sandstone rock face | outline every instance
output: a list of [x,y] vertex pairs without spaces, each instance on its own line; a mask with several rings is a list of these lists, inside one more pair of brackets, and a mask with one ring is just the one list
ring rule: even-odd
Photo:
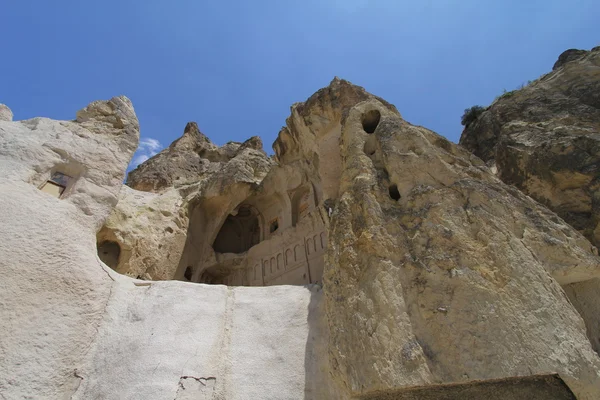
[[[397,114],[395,107],[360,88],[336,77],[328,87],[317,92],[306,101],[292,106],[291,114],[273,146],[277,156],[272,160],[263,152],[261,139],[254,137],[243,143],[231,142],[219,148],[200,132],[196,123],[188,123],[182,137],[130,173],[127,184],[134,189],[158,193],[154,196],[128,191],[98,237],[98,243],[115,242],[120,248],[120,255],[114,263],[117,271],[135,277],[150,279],[178,279],[204,282],[256,286],[291,283],[316,283],[321,281],[324,253],[327,242],[328,215],[337,197],[342,165],[339,149],[342,116],[353,104],[368,99],[376,99]],[[166,210],[132,201],[135,197],[152,199],[157,204],[168,205]],[[140,220],[163,221],[156,230],[153,223],[139,224]],[[186,237],[184,248],[181,252],[182,237]],[[141,218],[127,218],[133,215],[145,215]],[[187,236],[182,231],[187,226]]]
[[116,97],[108,101],[95,102],[77,113],[77,121],[54,121],[47,118],[37,118],[16,122],[0,122],[0,165],[7,174],[6,178],[22,180],[36,187],[47,188],[46,183],[56,181],[56,194],[81,210],[92,224],[101,224],[117,202],[117,197],[125,175],[124,168],[130,160],[139,140],[139,124],[131,103],[126,97]]
[[13,114],[9,107],[5,105],[0,103],[0,121],[12,121],[13,119]]
[[[180,139],[132,173],[125,188],[120,184],[138,138],[137,118],[127,98],[94,103],[78,113],[76,123],[43,119],[0,123],[0,197],[2,236],[0,243],[0,332],[0,393],[4,398],[141,399],[392,399],[537,398],[590,400],[600,398],[600,359],[597,352],[600,263],[595,246],[554,213],[496,177],[481,159],[429,130],[407,124],[392,105],[337,77],[305,102],[295,104],[274,146],[276,157],[267,157],[258,138],[216,147],[191,122]],[[188,282],[150,280],[174,279]]]
[[564,286],[565,291],[574,306],[582,316],[586,323],[587,333],[594,349],[600,354],[600,317],[600,301],[598,301],[600,290],[600,279],[586,280],[588,281],[579,282]]
[[262,155],[265,160],[267,156],[262,149],[262,143],[259,137],[254,137],[243,143],[230,142],[222,147],[216,146],[203,134],[199,130],[196,122],[189,122],[185,128],[183,136],[175,141],[167,148],[155,156],[140,165],[128,175],[127,185],[137,190],[158,192],[172,187],[180,188],[186,185],[197,184],[205,177],[209,177],[217,173],[224,164],[239,156],[244,156],[244,149],[251,149],[256,150],[254,157]]
[[[351,107],[342,123],[341,156],[343,163],[339,199],[332,218],[324,281],[328,322],[331,336],[329,351],[332,374],[350,397],[396,388],[554,372],[558,372],[580,399],[600,397],[599,360],[586,337],[584,323],[564,295],[560,285],[587,280],[599,276],[600,266],[595,248],[577,232],[542,206],[494,177],[480,160],[427,129],[412,126],[377,100],[368,100]],[[373,130],[372,120],[379,121]]]
[[[78,114],[78,122],[53,121],[46,119],[0,123],[0,163],[3,173],[0,177],[1,236],[0,245],[0,354],[0,397],[7,399],[33,398],[38,399],[173,399],[198,398],[235,399],[318,397],[312,395],[320,378],[317,370],[314,331],[321,294],[317,287],[232,288],[177,282],[145,282],[117,274],[102,263],[96,254],[96,233],[116,203],[118,194],[122,202],[104,227],[116,226],[114,235],[131,235],[131,263],[136,265],[135,241],[150,240],[153,236],[177,237],[176,222],[185,223],[185,215],[179,215],[181,198],[177,192],[167,190],[159,195],[126,188],[119,195],[125,171],[138,140],[137,120],[128,99],[117,98],[107,102],[95,102]],[[44,181],[55,169],[73,177],[62,192],[45,190]],[[171,236],[157,230],[166,227],[174,229]],[[249,171],[240,171],[243,176],[252,175]]]
[[[188,218],[181,195],[175,190],[166,191],[160,194],[137,191],[125,186],[121,190],[117,205],[97,236],[99,255],[103,262],[118,272],[138,279],[157,280],[167,280],[172,279],[178,266],[180,257],[186,240]],[[106,258],[114,254],[112,261]],[[115,252],[111,251],[111,245]]]
[[[0,395],[5,399],[34,398],[60,399],[68,397],[79,385],[77,369],[88,352],[102,320],[110,292],[111,281],[95,256],[95,233],[116,203],[127,166],[136,147],[139,135],[137,119],[130,102],[125,96],[88,106],[85,122],[56,121],[40,118],[16,122],[0,121],[0,197],[1,213],[0,268],[2,279],[0,291]],[[61,188],[49,182],[57,172],[69,176],[60,180],[64,190],[43,190],[51,185]]]
[[495,164],[499,178],[505,182],[513,185],[549,208],[582,233],[597,247],[600,243],[600,183],[599,179],[600,155],[600,46],[591,51],[569,50],[562,54],[551,72],[522,89],[506,94],[492,104],[477,120],[466,127],[459,142],[491,165]]

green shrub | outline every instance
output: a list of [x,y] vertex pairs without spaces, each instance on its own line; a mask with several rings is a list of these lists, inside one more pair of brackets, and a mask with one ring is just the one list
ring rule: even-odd
[[477,105],[471,107],[467,109],[466,108],[463,115],[461,118],[461,125],[466,126],[477,119],[477,118],[487,109],[481,106]]

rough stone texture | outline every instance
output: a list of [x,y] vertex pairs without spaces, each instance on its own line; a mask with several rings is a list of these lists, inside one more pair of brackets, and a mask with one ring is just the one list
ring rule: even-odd
[[[112,282],[102,268],[95,253],[95,233],[116,203],[126,167],[136,147],[139,135],[137,119],[128,98],[122,97],[105,102],[96,102],[94,107],[88,107],[86,122],[55,121],[43,118],[17,122],[0,122],[0,204],[1,212],[0,269],[2,276],[0,284],[0,396],[6,399],[34,398],[39,399],[53,399],[68,398],[80,384],[77,369],[88,352],[103,318]],[[67,172],[77,179],[62,199],[55,198],[37,189],[54,170]],[[121,121],[118,128],[105,121],[112,117]],[[96,105],[105,111],[101,114],[93,110]]]
[[564,286],[565,291],[574,306],[582,316],[586,323],[587,333],[591,343],[596,352],[600,354],[600,292],[600,279],[593,279],[582,282],[579,282]]
[[187,211],[183,204],[183,199],[177,190],[167,190],[160,194],[137,191],[124,185],[119,196],[119,202],[102,228],[97,235],[97,241],[99,245],[107,241],[117,243],[120,247],[120,254],[117,266],[110,266],[118,272],[135,278],[161,280],[167,280],[172,279],[179,264],[179,260],[185,243],[188,223]]
[[[213,399],[281,399],[324,398],[314,394],[314,382],[318,382],[314,332],[321,295],[318,287],[231,288],[176,282],[146,282],[119,275],[101,263],[96,254],[96,233],[115,204],[127,165],[134,151],[138,135],[135,115],[125,97],[105,103],[94,103],[78,115],[79,123],[41,119],[19,122],[0,122],[0,163],[3,173],[0,177],[0,197],[2,236],[0,245],[0,397],[4,399],[165,399],[186,398],[185,390],[196,390],[196,398],[205,395],[191,381],[212,383]],[[38,189],[38,178],[58,163],[62,166],[82,162],[81,173],[71,190],[58,199]],[[124,189],[122,199],[142,208],[154,207],[163,214],[174,206],[168,191],[160,196]],[[142,213],[131,218],[155,224],[154,215]],[[133,224],[124,226],[132,233],[138,232]],[[121,206],[121,216],[134,208]]]
[[459,142],[489,164],[495,166],[499,178],[505,182],[513,185],[549,208],[582,233],[597,247],[600,243],[600,46],[591,51],[569,50],[560,56],[553,71],[520,90],[505,94],[491,105],[477,120],[466,127]]
[[565,64],[569,62],[577,60],[581,58],[587,54],[587,50],[574,49],[570,49],[563,52],[553,66],[553,71],[561,67]]
[[90,218],[87,220],[98,228],[116,204],[125,174],[125,168],[130,160],[139,140],[139,124],[130,100],[125,97],[116,97],[110,100],[94,102],[84,109],[78,112],[76,121],[56,121],[46,118],[37,118],[15,122],[0,122],[0,170],[5,171],[4,178],[23,180],[37,187],[45,183],[53,172],[62,172],[73,178],[64,196],[66,201],[74,205]]
[[[558,375],[579,400],[600,399],[600,359],[591,346],[597,332],[597,283],[600,277],[600,263],[595,246],[555,214],[493,175],[480,159],[429,130],[407,124],[393,106],[338,78],[303,103],[296,103],[274,146],[277,157],[267,158],[258,139],[216,147],[189,123],[182,138],[142,166],[128,179],[132,188],[120,189],[124,171],[134,151],[139,132],[132,106],[125,97],[94,103],[78,113],[75,123],[40,119],[18,122],[0,122],[0,198],[2,235],[0,245],[0,395],[5,398],[140,399],[322,399],[379,398],[440,390],[448,397],[466,388],[480,394],[494,385],[511,400],[554,383],[538,376]],[[146,279],[172,278],[229,285],[209,285],[175,281],[151,282],[120,275],[101,262],[96,253],[96,242],[113,241],[120,246],[115,270]],[[52,172],[61,170],[76,178],[58,199],[38,189]],[[260,222],[245,236],[232,229],[254,219]],[[323,273],[323,285],[302,286]],[[230,245],[247,239],[258,240],[228,251]],[[243,287],[290,283],[296,286]]]
[[[207,283],[222,283],[233,285],[260,286],[278,284],[304,284],[321,282],[323,258],[327,240],[327,212],[323,206],[320,175],[315,167],[319,162],[309,163],[302,159],[278,163],[264,153],[260,139],[255,137],[243,143],[229,143],[221,147],[214,146],[206,136],[199,132],[195,123],[188,123],[182,137],[173,142],[169,148],[142,164],[129,175],[128,184],[137,190],[124,191],[119,204],[98,236],[98,244],[110,241],[119,244],[121,252],[117,265],[111,267],[129,276],[147,279],[176,279]],[[235,217],[251,209],[257,216],[257,236],[253,248],[238,248],[230,243],[250,239],[241,232],[242,238],[236,237],[227,227],[239,222]],[[374,97],[359,89],[363,97]],[[294,126],[290,126],[288,131],[298,134]],[[156,193],[143,193],[138,190],[146,190]],[[357,88],[346,83],[347,88]]]
[[[137,190],[157,192],[173,187],[178,188],[186,185],[197,184],[205,177],[210,177],[219,172],[223,165],[237,157],[243,158],[247,154],[244,149],[252,149],[267,159],[262,147],[262,141],[257,137],[250,138],[245,143],[230,142],[221,147],[216,146],[203,134],[199,130],[196,122],[189,122],[185,128],[183,136],[175,141],[168,147],[155,156],[140,165],[128,174],[127,185]],[[232,166],[238,164],[232,162]]]
[[545,375],[547,376],[518,377],[507,379],[474,382],[463,384],[434,385],[427,387],[418,387],[395,391],[377,393],[360,397],[359,400],[479,400],[483,399],[490,400],[530,400],[534,399],[555,400],[576,400],[575,396],[558,376],[554,375]]
[[13,119],[13,114],[10,108],[9,107],[5,105],[0,103],[0,121],[12,121]]
[[[359,102],[371,99],[378,99],[387,109],[399,114],[395,107],[384,100],[367,92],[363,88],[336,77],[328,86],[319,90],[303,103],[296,103],[291,108],[291,113],[273,145],[277,160],[283,165],[293,165],[297,168],[307,169],[312,176],[318,176],[321,181],[323,196],[325,200],[337,200],[342,164],[339,143],[341,131],[341,122],[344,115],[353,106]],[[308,163],[309,167],[304,166]]]
[[[329,356],[334,379],[349,396],[396,388],[557,372],[581,400],[600,398],[600,360],[587,339],[583,321],[566,298],[560,285],[599,277],[600,267],[595,248],[569,225],[530,198],[494,177],[480,160],[431,131],[407,123],[377,100],[368,100],[353,107],[342,122],[341,157],[343,164],[339,199],[332,217],[324,281],[330,337]],[[382,120],[372,135],[363,130],[365,118],[378,110]]]

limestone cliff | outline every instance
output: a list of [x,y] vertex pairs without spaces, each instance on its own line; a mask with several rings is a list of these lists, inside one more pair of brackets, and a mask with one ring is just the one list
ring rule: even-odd
[[497,176],[505,182],[515,186],[549,208],[582,233],[596,246],[600,245],[600,182],[599,178],[600,158],[600,46],[589,51],[568,50],[560,56],[552,71],[521,89],[503,94],[473,122],[467,125],[462,134],[460,143],[497,170]]

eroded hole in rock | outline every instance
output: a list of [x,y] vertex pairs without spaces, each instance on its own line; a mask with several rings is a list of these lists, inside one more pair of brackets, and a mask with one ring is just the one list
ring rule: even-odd
[[214,251],[218,253],[244,253],[252,247],[260,242],[260,233],[259,212],[252,205],[242,205],[233,213],[227,217],[218,234],[213,244]]
[[107,240],[102,242],[97,245],[98,255],[102,262],[103,262],[112,269],[116,269],[118,265],[121,249],[117,242]]
[[191,266],[188,266],[185,271],[184,274],[185,279],[188,279],[186,280],[191,281],[192,277],[192,270]]
[[270,222],[270,233],[272,233],[276,231],[279,227],[279,224],[278,219],[275,219]]
[[362,115],[361,121],[363,129],[366,133],[370,134],[374,133],[380,121],[381,113],[377,110],[370,110]]
[[401,197],[400,193],[398,189],[397,185],[394,184],[389,187],[389,194],[392,199],[396,201],[398,201]]

